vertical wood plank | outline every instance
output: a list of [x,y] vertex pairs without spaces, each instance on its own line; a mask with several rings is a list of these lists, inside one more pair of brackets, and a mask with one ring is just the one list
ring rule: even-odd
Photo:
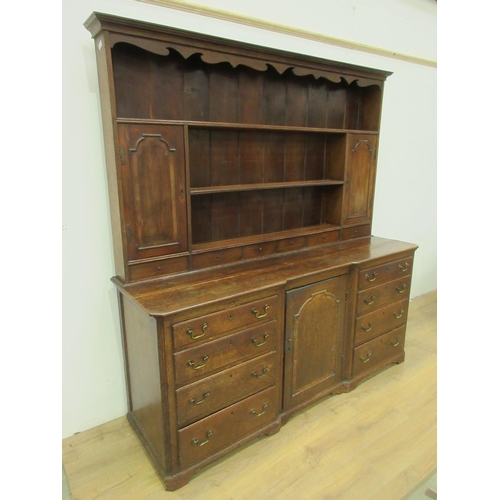
[[210,104],[209,81],[207,71],[204,65],[200,65],[193,61],[185,61],[184,70],[183,100],[184,104],[184,120],[191,120],[204,121],[209,120],[210,112]]
[[112,49],[114,78],[117,112],[117,117],[136,118],[150,118],[150,113],[151,93],[149,71],[149,56],[147,52],[136,47],[122,44],[118,44]]
[[239,97],[239,119],[240,123],[255,124],[264,124],[264,106],[263,93],[264,77],[263,73],[245,67],[241,67],[239,73],[239,85],[238,89]]
[[183,60],[179,54],[173,52],[168,57],[151,55],[150,70],[152,100],[151,107],[151,114],[153,119],[181,120],[184,115],[182,94],[183,96],[183,78],[182,74]]
[[319,81],[312,81],[309,85],[308,90],[307,113],[307,125],[311,127],[326,127],[327,99],[328,96],[326,86],[324,79]]
[[272,67],[265,73],[264,86],[264,111],[265,123],[271,125],[286,125],[286,84],[277,72]]
[[295,133],[291,132],[286,134],[285,174],[285,181],[300,181],[304,180],[305,155],[307,138],[306,140],[307,133]]
[[287,80],[286,97],[286,117],[288,126],[307,126],[307,105],[308,91],[306,81],[304,78],[295,77],[294,75],[290,75]]
[[191,187],[206,187],[211,185],[210,151],[210,131],[207,129],[201,129],[189,128],[189,153],[190,175],[190,183]]
[[239,98],[238,85],[238,74],[231,68],[229,64],[220,64],[210,68],[209,78],[210,108],[210,121],[221,122],[234,123],[238,122],[238,102]]

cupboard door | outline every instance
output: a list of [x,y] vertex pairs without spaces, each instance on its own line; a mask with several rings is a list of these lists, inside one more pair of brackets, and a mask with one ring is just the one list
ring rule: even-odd
[[376,163],[377,136],[365,134],[350,134],[348,138],[346,176],[346,191],[344,217],[343,225],[359,224],[371,222],[372,216]]
[[124,215],[124,239],[127,243],[128,260],[160,256],[186,251],[187,247],[185,179],[183,127],[151,125],[133,125],[119,124],[120,157],[119,162],[121,174]]
[[347,282],[347,276],[340,276],[286,292],[285,369],[284,394],[284,410],[290,410],[326,393],[341,382],[341,367],[345,309],[345,297]]

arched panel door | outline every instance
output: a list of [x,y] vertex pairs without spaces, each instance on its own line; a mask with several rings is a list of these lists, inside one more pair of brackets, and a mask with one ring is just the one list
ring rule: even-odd
[[162,256],[187,251],[186,216],[186,199],[183,131],[182,127],[150,125],[131,125],[119,124],[120,148],[120,160],[119,165],[122,176],[122,193],[125,210],[125,238],[127,242],[128,260]]
[[376,166],[377,135],[359,134],[353,134],[348,136],[346,175],[346,189],[345,206],[343,224],[346,225],[367,223],[371,222],[372,216]]
[[313,399],[319,394],[326,393],[341,382],[341,367],[345,310],[345,295],[347,284],[347,276],[342,276],[289,291],[286,294],[285,367],[284,394],[284,411],[289,410]]

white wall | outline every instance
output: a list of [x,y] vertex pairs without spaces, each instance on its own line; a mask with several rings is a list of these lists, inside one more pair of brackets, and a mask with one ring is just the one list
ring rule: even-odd
[[[63,438],[126,414],[126,399],[116,293],[109,279],[113,274],[113,258],[94,47],[93,40],[82,24],[94,10],[325,58],[393,71],[386,84],[374,211],[373,233],[377,235],[417,243],[420,247],[416,255],[412,295],[417,296],[436,288],[436,69],[430,67],[325,44],[131,0],[67,0],[63,5],[63,327]],[[340,1],[310,0],[290,7],[290,2],[285,0],[264,1],[200,0],[197,3],[382,48],[423,58],[436,60],[436,2],[432,0],[344,0]]]

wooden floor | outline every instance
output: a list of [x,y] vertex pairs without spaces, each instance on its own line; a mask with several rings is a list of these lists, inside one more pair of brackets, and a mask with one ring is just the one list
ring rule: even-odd
[[296,415],[274,436],[262,438],[240,449],[199,472],[188,485],[174,492],[165,492],[162,486],[125,417],[113,421],[63,440],[63,463],[74,500],[109,499],[129,500],[184,499],[252,500],[263,499],[298,499],[398,500],[406,497],[436,470],[436,291],[412,300],[410,307],[406,343],[406,362],[393,366],[360,385],[350,393],[329,397]]

